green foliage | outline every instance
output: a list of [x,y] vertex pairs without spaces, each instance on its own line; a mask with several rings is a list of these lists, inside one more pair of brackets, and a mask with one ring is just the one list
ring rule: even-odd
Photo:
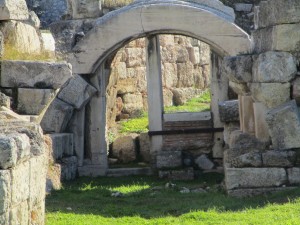
[[[300,224],[300,188],[270,195],[259,196],[251,198],[237,199],[226,195],[216,183],[219,183],[222,178],[219,174],[214,175],[210,174],[203,178],[194,181],[178,182],[174,182],[177,188],[164,188],[167,181],[151,177],[126,177],[110,178],[106,177],[98,178],[82,178],[64,185],[64,189],[60,191],[55,191],[46,198],[47,225],[96,225],[101,224],[110,225],[119,225],[128,224],[133,225],[150,224],[165,225],[170,224],[179,225],[199,225],[250,225],[248,224],[277,225]],[[210,186],[208,193],[190,193],[182,194],[178,191],[183,187],[191,189]],[[122,192],[123,196],[119,197],[112,197],[111,194],[116,191]]]
[[148,130],[148,117],[145,113],[142,117],[131,119],[124,121],[121,122],[121,128],[120,132],[123,133],[140,133],[147,132]]

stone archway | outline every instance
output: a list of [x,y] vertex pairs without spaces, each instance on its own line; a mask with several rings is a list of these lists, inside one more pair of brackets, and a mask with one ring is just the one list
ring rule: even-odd
[[[180,34],[196,38],[209,44],[214,52],[221,56],[212,63],[219,63],[221,57],[228,55],[232,56],[251,52],[251,42],[248,35],[233,23],[234,19],[233,10],[225,6],[218,1],[206,0],[183,1],[171,0],[164,1],[154,0],[147,1],[139,0],[133,4],[110,13],[98,20],[95,27],[74,47],[73,53],[68,56],[73,67],[73,73],[88,77],[91,83],[97,90],[97,94],[91,98],[87,106],[87,116],[83,114],[84,108],[74,114],[79,120],[75,125],[76,129],[83,130],[87,128],[85,137],[79,133],[81,147],[84,142],[89,150],[89,161],[86,165],[82,165],[79,169],[80,175],[105,175],[108,168],[107,162],[106,123],[106,84],[107,74],[104,67],[107,58],[126,43],[140,37],[146,37],[148,41],[147,56],[147,71],[149,103],[149,125],[150,131],[159,131],[162,127],[162,101],[161,78],[159,46],[157,34]],[[154,136],[151,141],[153,154],[159,152],[161,147],[161,136]],[[228,81],[219,76],[216,70],[216,90]],[[214,97],[216,102],[224,100],[219,92]],[[215,125],[218,128],[219,116],[214,115]]]

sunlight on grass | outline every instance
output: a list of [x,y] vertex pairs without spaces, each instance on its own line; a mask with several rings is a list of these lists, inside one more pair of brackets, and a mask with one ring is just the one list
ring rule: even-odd
[[146,184],[135,184],[131,185],[125,185],[127,186],[123,185],[118,187],[110,188],[110,190],[116,192],[116,191],[120,192],[124,194],[128,194],[132,193],[137,192],[151,188],[150,187],[150,186]]
[[121,128],[120,132],[123,133],[137,133],[148,132],[148,116],[145,114],[143,117],[131,119],[126,121],[122,121],[121,124],[122,127]]

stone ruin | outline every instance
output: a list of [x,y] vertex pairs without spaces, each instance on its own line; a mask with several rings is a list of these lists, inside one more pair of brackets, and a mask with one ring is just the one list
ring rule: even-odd
[[[157,171],[161,176],[175,179],[179,177],[194,178],[193,168],[187,167],[177,170],[184,166],[183,154],[192,147],[183,145],[187,142],[191,144],[199,143],[202,149],[207,146],[205,152],[197,153],[197,161],[205,165],[204,170],[217,167],[208,163],[206,155],[218,160],[225,174],[225,186],[228,194],[241,197],[293,188],[300,184],[300,167],[298,152],[300,148],[300,124],[298,107],[300,103],[299,60],[299,46],[300,2],[296,0],[289,1],[279,0],[256,1],[254,6],[246,1],[224,1],[235,9],[238,17],[234,17],[234,11],[217,0],[165,1],[153,0],[149,1],[139,0],[128,6],[115,10],[104,15],[100,1],[58,1],[26,0],[0,0],[0,55],[4,57],[1,61],[0,130],[0,218],[1,224],[44,224],[45,193],[46,187],[59,188],[61,179],[68,180],[87,175],[94,176],[106,175],[149,174]],[[147,85],[147,96],[149,115],[148,157],[151,167],[132,170],[110,169],[108,165],[107,122],[110,110],[114,109],[114,100],[110,108],[107,94],[110,79],[118,77],[113,70],[120,69],[108,63],[118,50],[136,38],[144,38]],[[163,110],[163,73],[170,70],[165,65],[161,69],[163,41],[157,37],[161,34],[183,35],[206,42],[211,50],[210,71],[210,86],[212,94],[211,112],[201,113],[165,114]],[[40,61],[6,60],[6,53],[12,49],[26,55],[46,55],[52,57],[56,54],[68,61]],[[40,19],[44,27],[50,26],[51,33],[40,30]],[[230,88],[239,96],[237,100],[231,99]],[[252,30],[251,37],[234,23],[235,21],[247,31]],[[181,129],[187,133],[173,135]]]

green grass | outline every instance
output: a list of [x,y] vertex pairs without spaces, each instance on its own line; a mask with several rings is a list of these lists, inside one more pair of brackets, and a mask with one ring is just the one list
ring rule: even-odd
[[121,126],[120,133],[139,133],[148,132],[148,116],[147,114],[143,114],[141,117],[137,118],[131,119],[124,121],[121,122]]
[[[239,225],[278,224],[282,225],[287,224],[300,224],[300,188],[280,193],[270,195],[251,198],[239,199],[226,196],[215,184],[223,178],[218,175],[215,176],[207,175],[203,179],[187,182],[173,182],[178,186],[173,189],[165,189],[164,186],[167,181],[149,177],[94,178],[81,178],[73,182],[65,184],[63,190],[54,192],[46,198],[46,211],[47,225],[95,225],[102,224],[121,225],[125,224],[136,225],[149,224],[154,225],[190,225],[197,224],[213,225],[220,224]],[[183,194],[179,193],[180,187],[197,188],[195,187],[211,186],[209,193],[193,193]],[[112,197],[111,193],[117,191],[124,193],[122,197]]]

